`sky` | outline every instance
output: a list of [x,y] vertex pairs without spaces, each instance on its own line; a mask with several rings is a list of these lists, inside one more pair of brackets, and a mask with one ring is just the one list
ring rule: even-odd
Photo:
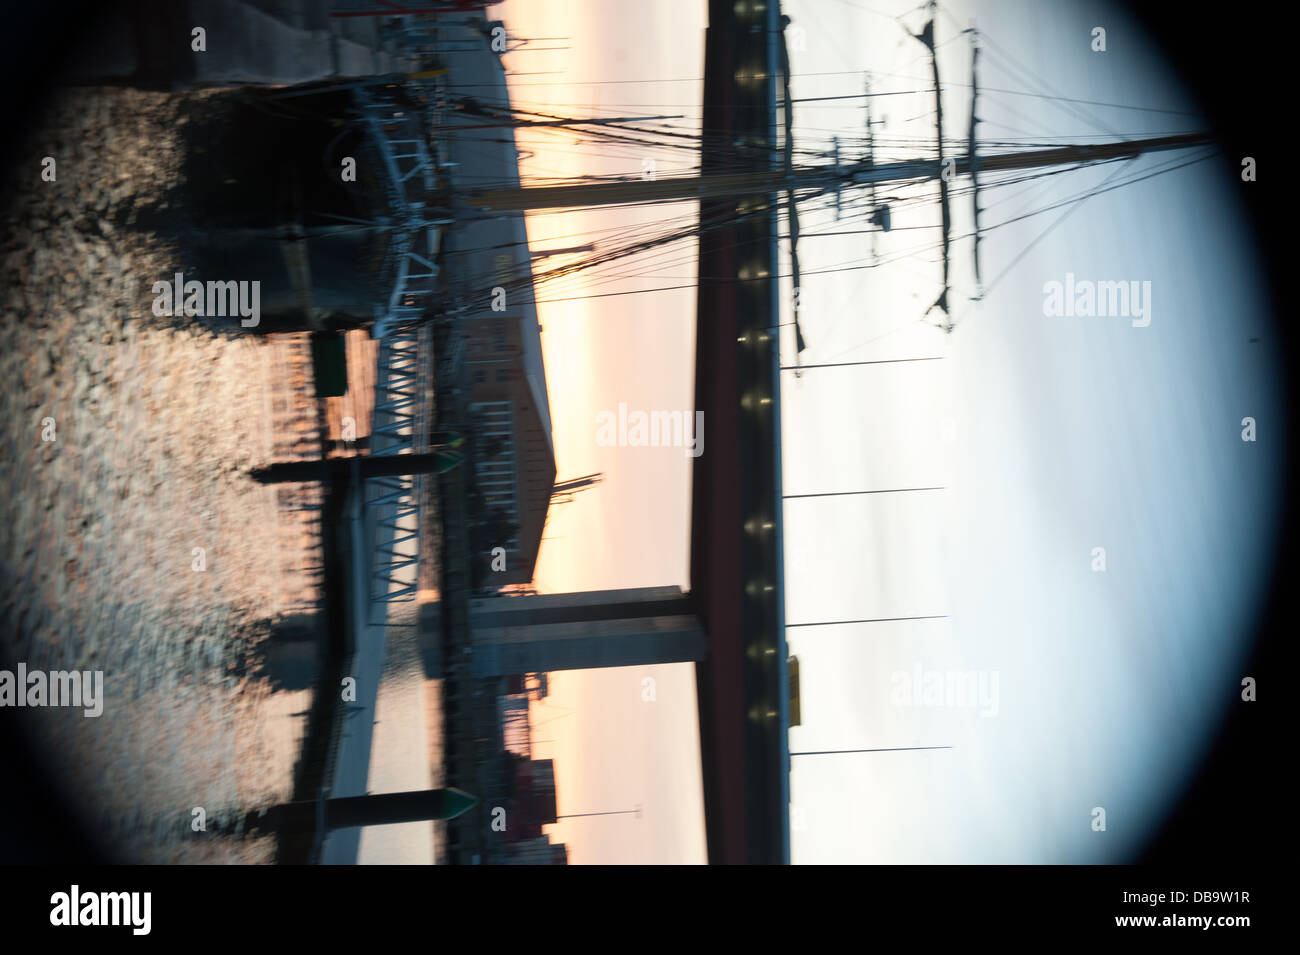
[[[981,247],[985,298],[973,303],[969,195],[953,198],[953,333],[940,331],[924,313],[941,288],[936,202],[937,189],[893,188],[893,231],[864,235],[860,199],[847,198],[840,224],[824,203],[801,206],[803,363],[942,357],[937,361],[812,370],[783,380],[783,481],[786,495],[941,486],[943,490],[790,501],[784,505],[788,623],[940,615],[945,619],[791,629],[788,642],[801,661],[803,723],[790,731],[791,751],[939,745],[949,749],[794,758],[791,781],[792,859],[799,862],[1116,862],[1131,858],[1194,769],[1208,733],[1235,697],[1268,559],[1285,434],[1275,333],[1233,178],[1215,163],[1202,163],[990,230]],[[690,459],[676,449],[600,447],[595,415],[614,408],[687,409],[692,406],[694,290],[547,303],[547,298],[691,283],[694,261],[675,261],[616,283],[537,289],[559,476],[603,472],[605,482],[552,513],[535,580],[542,592],[687,583]],[[958,32],[974,19],[982,33],[980,135],[990,153],[1048,141],[1145,137],[1202,128],[1171,72],[1133,23],[1108,4],[946,3],[936,25],[948,135],[966,135],[971,43]],[[642,808],[642,814],[565,820],[547,831],[569,845],[572,863],[705,861],[693,669],[680,666],[558,673],[534,720],[539,754],[556,758],[560,814]],[[568,114],[667,112],[699,117],[705,4],[605,2],[496,5],[514,36],[561,37],[567,49],[509,54],[513,99]],[[934,135],[928,56],[898,23],[919,31],[925,18],[910,2],[788,1],[795,98],[859,95],[869,67],[880,159],[919,154]],[[1177,160],[1170,154],[984,191],[982,226],[989,227]],[[1045,286],[1076,280],[1150,282],[1149,318],[1046,315]],[[641,157],[622,149],[601,155],[555,136],[519,135],[524,175],[641,174]],[[835,134],[856,159],[865,122],[862,98],[796,104],[795,135],[802,146],[828,149]],[[532,248],[562,247],[583,231],[684,210],[529,215]],[[789,304],[782,315],[786,357],[794,354]],[[1256,419],[1256,441],[1241,440],[1244,417]],[[643,701],[644,676],[655,677],[655,701]],[[1092,50],[1095,27],[1106,30],[1106,51]]]
[[[630,410],[687,410],[693,407],[694,291],[690,288],[657,294],[545,303],[545,299],[583,295],[585,288],[578,282],[536,290],[559,480],[599,472],[603,483],[552,510],[533,583],[541,593],[673,585],[688,589],[690,459],[678,448],[602,447],[597,440],[597,415],[625,403]],[[679,665],[552,673],[549,700],[533,709],[534,738],[536,758],[554,758],[560,815],[640,809],[640,815],[577,817],[546,828],[552,840],[568,844],[570,863],[701,863],[706,860],[694,668]],[[536,45],[568,49],[510,54],[506,68],[533,75],[510,76],[512,104],[571,116],[614,115],[626,104],[694,104],[689,109],[634,108],[634,115],[676,113],[698,116],[703,59],[704,4],[682,0],[644,4],[591,0],[542,4],[507,2],[490,9],[515,37],[568,37]],[[610,156],[572,145],[569,137],[520,131],[521,176],[642,175],[641,155],[626,151]],[[533,250],[572,246],[575,234],[694,213],[693,205],[669,208],[529,215],[526,225]],[[656,174],[668,175],[683,168],[680,158],[655,154]],[[654,680],[654,700],[645,700],[644,679]]]

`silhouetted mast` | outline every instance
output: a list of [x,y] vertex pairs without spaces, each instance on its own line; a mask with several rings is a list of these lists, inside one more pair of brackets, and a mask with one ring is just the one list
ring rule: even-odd
[[[605,181],[584,184],[471,190],[466,201],[474,210],[502,213],[612,205],[620,205],[762,195],[788,188],[823,191],[842,186],[929,181],[942,178],[945,164],[936,159],[916,159],[877,164],[865,160],[842,167],[827,164],[795,167],[789,174],[778,168],[750,172],[657,179]],[[1209,133],[1186,134],[1095,144],[1080,144],[1002,153],[978,158],[977,167],[982,173],[1089,164],[1136,157],[1149,153],[1207,145],[1215,141]],[[973,166],[971,154],[947,158],[950,176],[969,175]]]

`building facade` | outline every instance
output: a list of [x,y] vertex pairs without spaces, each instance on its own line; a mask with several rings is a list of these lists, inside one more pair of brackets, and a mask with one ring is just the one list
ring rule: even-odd
[[[461,387],[468,392],[475,488],[478,495],[481,533],[476,538],[477,559],[486,566],[485,583],[496,586],[528,583],[532,579],[556,474],[546,380],[532,278],[532,261],[523,214],[507,214],[490,217],[467,215],[447,237],[443,250],[444,275],[476,306],[459,316],[458,370]],[[490,184],[518,186],[518,155],[510,125],[484,117],[477,103],[503,108],[510,102],[503,65],[491,46],[491,24],[479,13],[459,19],[448,18],[440,24],[451,99],[440,130],[458,191]],[[491,551],[503,547],[505,568],[492,564]]]

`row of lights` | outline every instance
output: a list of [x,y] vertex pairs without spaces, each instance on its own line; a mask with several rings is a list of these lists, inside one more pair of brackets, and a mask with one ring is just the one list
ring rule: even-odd
[[[766,703],[751,706],[747,715],[752,722],[770,722],[778,718],[779,712]],[[774,527],[774,522],[761,516],[755,516],[745,521],[744,530],[753,536],[769,533]],[[753,599],[776,591],[774,585],[754,578],[746,584],[746,593]],[[771,405],[771,397],[750,392],[741,397],[741,405],[747,410]],[[770,273],[759,264],[743,266],[739,272],[739,278],[746,281],[768,278]],[[734,10],[739,17],[749,14],[760,15],[766,10],[763,3],[738,0]],[[766,344],[773,338],[766,330],[738,335],[737,344]],[[761,648],[756,644],[750,644],[745,653],[753,660],[776,656],[776,649],[770,646]],[[736,81],[764,82],[768,77],[760,69],[737,71]],[[748,200],[738,204],[737,211],[742,214],[766,208],[766,204]]]
[[[769,275],[768,270],[759,263],[743,265],[738,274],[740,279],[745,281],[766,279]],[[746,410],[750,410],[771,404],[772,398],[753,392],[742,395],[741,404]],[[771,335],[766,331],[759,331],[752,333],[747,333],[737,337],[738,344],[748,344],[752,342],[757,345],[767,344],[771,339]]]

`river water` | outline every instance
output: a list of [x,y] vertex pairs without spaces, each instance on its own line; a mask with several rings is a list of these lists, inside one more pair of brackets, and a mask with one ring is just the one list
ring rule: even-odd
[[[245,811],[292,798],[295,766],[313,691],[310,680],[279,670],[267,652],[276,630],[319,607],[320,544],[310,493],[287,493],[251,482],[246,471],[273,461],[320,455],[303,340],[292,336],[252,337],[153,316],[151,285],[183,268],[183,253],[139,226],[139,213],[165,195],[176,201],[186,102],[212,96],[85,88],[65,93],[28,137],[26,168],[37,170],[44,155],[56,158],[57,179],[19,192],[5,211],[0,322],[0,479],[7,491],[0,501],[1,668],[100,670],[104,681],[104,713],[88,718],[77,708],[24,709],[21,724],[89,827],[118,859],[145,862],[272,862],[275,840],[220,831]],[[438,686],[426,680],[398,640],[381,688],[370,789],[423,788],[436,780]],[[426,824],[419,839],[390,826],[363,837],[362,861],[433,861],[434,829]]]

